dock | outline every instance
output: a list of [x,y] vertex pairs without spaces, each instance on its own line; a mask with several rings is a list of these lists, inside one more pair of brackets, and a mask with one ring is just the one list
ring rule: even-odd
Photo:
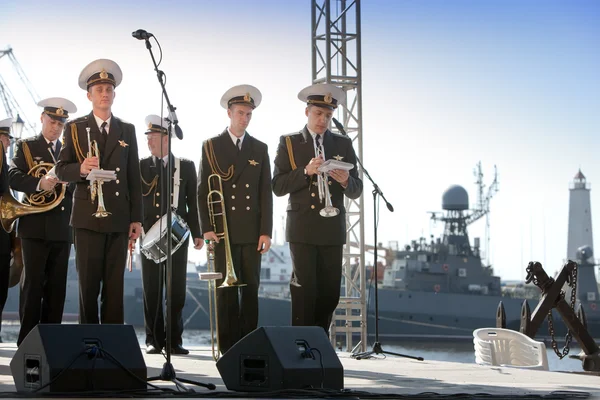
[[[505,367],[494,367],[472,364],[436,361],[421,361],[393,356],[359,360],[353,359],[349,353],[337,352],[344,369],[344,391],[334,397],[366,398],[371,397],[411,397],[421,394],[425,398],[463,394],[464,398],[476,395],[493,398],[499,396],[513,397],[580,398],[600,398],[600,375],[591,373],[552,372]],[[257,393],[245,396],[243,392],[228,391],[223,382],[212,357],[210,347],[190,347],[190,354],[183,356],[172,355],[171,363],[176,371],[177,377],[217,386],[214,391],[192,385],[185,385],[195,390],[199,396],[208,398],[229,397],[264,397]],[[0,343],[0,390],[3,398],[11,398],[11,392],[17,397],[14,381],[10,368],[10,363],[17,349],[16,343]],[[165,359],[165,354],[148,355],[140,348],[146,364],[148,377],[160,375]],[[176,388],[174,384],[160,380],[152,383],[162,387]],[[312,396],[303,395],[302,397],[326,397],[317,392]],[[147,397],[157,397],[156,392]],[[280,397],[269,393],[269,397]]]

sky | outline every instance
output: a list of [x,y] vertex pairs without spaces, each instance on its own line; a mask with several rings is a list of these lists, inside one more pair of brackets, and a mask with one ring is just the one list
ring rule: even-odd
[[[542,261],[550,273],[559,269],[566,255],[569,185],[580,167],[591,186],[593,225],[600,228],[600,198],[594,189],[600,182],[600,160],[596,155],[600,139],[600,2],[592,0],[487,0],[371,0],[361,2],[363,164],[395,209],[393,213],[381,206],[377,241],[404,245],[421,236],[440,235],[444,225],[431,222],[429,211],[441,211],[441,196],[450,185],[459,184],[468,191],[472,208],[478,199],[473,168],[481,161],[486,185],[491,183],[496,165],[500,187],[490,203],[490,246],[488,253],[496,274],[506,280],[523,279],[528,260]],[[140,156],[149,156],[144,135],[144,116],[166,110],[150,55],[144,44],[130,35],[139,28],[153,33],[162,46],[163,60],[159,68],[167,75],[167,93],[176,110],[185,139],[173,141],[173,153],[199,163],[202,141],[221,132],[229,123],[225,110],[218,104],[223,93],[235,84],[251,84],[262,90],[263,102],[255,111],[247,132],[268,144],[272,162],[280,135],[301,129],[306,122],[303,103],[297,99],[297,92],[311,84],[311,4],[309,0],[151,1],[142,3],[125,0],[94,3],[65,0],[58,5],[46,1],[4,0],[0,11],[0,50],[10,47],[40,98],[60,96],[70,99],[79,107],[75,117],[90,113],[92,107],[76,81],[83,67],[99,57],[115,60],[123,70],[123,82],[116,90],[113,114],[136,125]],[[0,59],[0,75],[25,111],[28,119],[36,122],[40,111],[29,97],[6,57]],[[364,178],[364,226],[367,245],[373,242],[372,184]],[[287,198],[274,198],[274,241],[283,243],[282,225]],[[470,237],[485,237],[485,217],[469,227]],[[190,259],[204,259],[204,251],[190,250]],[[153,53],[159,58],[159,47],[151,40]],[[6,112],[0,107],[0,120]]]

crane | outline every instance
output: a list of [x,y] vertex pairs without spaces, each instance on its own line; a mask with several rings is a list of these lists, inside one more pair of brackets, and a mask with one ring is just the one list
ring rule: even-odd
[[[6,79],[5,78],[8,74],[4,72],[3,68],[0,68],[0,98],[4,107],[7,116],[15,118],[20,118],[24,124],[22,136],[32,136],[36,134],[35,126],[27,116],[26,113],[19,103],[19,101],[10,89]],[[0,50],[0,62],[7,59],[9,66],[13,73],[17,76],[21,86],[25,89],[26,94],[25,98],[29,97],[35,105],[40,101],[40,97],[27,77],[19,62],[17,60],[12,48],[9,47],[5,50]],[[5,63],[0,63],[0,67],[4,65]],[[19,89],[19,94],[23,91]]]

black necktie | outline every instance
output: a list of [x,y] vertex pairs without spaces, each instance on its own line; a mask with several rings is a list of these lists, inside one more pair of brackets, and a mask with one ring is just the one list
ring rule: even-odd
[[101,125],[101,135],[99,145],[101,151],[101,155],[103,151],[107,140],[107,136],[108,134],[105,128],[107,124],[107,123],[105,120]]
[[56,160],[58,160],[58,158],[60,151],[61,147],[61,143],[57,141],[58,142],[53,143],[53,152]]
[[317,149],[317,153],[316,151],[317,157],[323,155],[321,144],[320,141],[321,140],[321,136],[320,135],[316,135],[315,141]]
[[237,152],[239,153],[241,149],[241,141],[239,137],[236,142],[236,144]]

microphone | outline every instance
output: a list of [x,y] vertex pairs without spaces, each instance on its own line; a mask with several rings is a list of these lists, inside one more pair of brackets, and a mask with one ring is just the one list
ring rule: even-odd
[[154,35],[142,29],[138,29],[137,31],[132,32],[132,36],[137,39],[140,40],[147,40],[151,37],[154,37]]
[[332,117],[332,121],[333,121],[336,127],[343,135],[347,136],[347,134],[343,127],[343,125],[334,117]]

